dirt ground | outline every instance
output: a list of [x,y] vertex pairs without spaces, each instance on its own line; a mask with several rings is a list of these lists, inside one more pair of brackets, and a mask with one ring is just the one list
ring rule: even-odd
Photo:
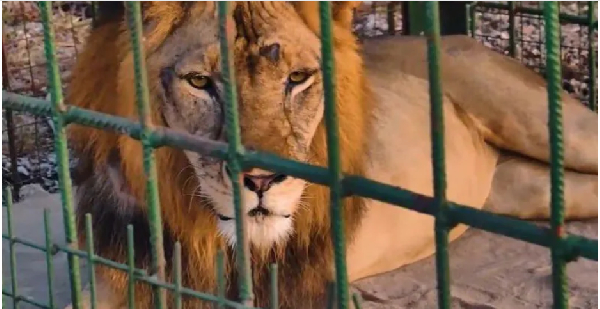
[[[501,309],[550,308],[552,301],[551,271],[549,250],[538,246],[472,229],[450,246],[452,308],[477,309]],[[432,257],[419,262],[379,276],[361,280],[353,285],[363,294],[363,308],[436,308],[435,262]],[[49,208],[53,243],[64,243],[62,220],[59,195],[39,192],[30,196],[24,201],[14,205],[13,215],[15,236],[44,245],[43,208]],[[48,285],[45,255],[40,251],[16,244],[15,249],[17,272],[18,292],[44,304],[48,303]],[[597,262],[581,259],[568,265],[570,301],[571,308],[598,308],[598,267]],[[55,307],[62,308],[70,302],[68,272],[65,253],[57,253],[52,259],[54,274],[52,285]],[[568,231],[597,239],[598,231],[597,219],[590,222],[576,222],[568,224]],[[3,241],[3,289],[10,291],[10,267],[7,241]],[[7,232],[7,217],[3,212],[3,233]],[[87,268],[82,268],[81,273],[85,283]],[[3,297],[3,304],[11,306],[8,297]],[[21,303],[21,308],[34,308],[33,306]]]

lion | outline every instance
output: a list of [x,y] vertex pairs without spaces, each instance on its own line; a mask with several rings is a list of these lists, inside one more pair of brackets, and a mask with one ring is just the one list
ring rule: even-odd
[[[546,82],[514,59],[497,54],[464,35],[442,38],[442,69],[447,198],[454,202],[508,216],[525,219],[548,219],[550,188]],[[351,29],[352,10],[358,2],[333,2],[333,41],[341,165],[344,173],[363,176],[425,195],[433,196],[427,67],[424,39],[415,37],[357,40]],[[233,50],[242,144],[249,151],[259,151],[319,166],[328,166],[317,2],[236,2],[229,13],[236,28]],[[261,307],[269,306],[269,265],[277,261],[280,308],[324,308],[327,284],[335,278],[329,209],[329,189],[285,174],[254,168],[242,171],[243,202],[252,262],[254,305]],[[153,123],[212,140],[226,142],[216,7],[213,2],[143,2],[144,40]],[[216,251],[225,251],[226,297],[238,299],[234,261],[236,239],[231,184],[227,163],[191,152],[163,146],[155,151],[163,226],[167,281],[173,279],[173,243],[181,243],[183,286],[203,292],[216,293]],[[152,272],[141,143],[128,137],[74,124],[68,132],[79,159],[76,177],[77,226],[81,245],[85,244],[84,214],[93,215],[94,249],[97,255],[124,263],[126,259],[126,225],[135,226],[135,266]],[[434,217],[373,200],[352,196],[343,199],[348,276],[351,282],[408,265],[434,253]],[[137,120],[131,49],[122,7],[99,19],[77,60],[67,98],[72,105]],[[597,218],[597,116],[563,91],[565,175],[565,214],[568,219]],[[105,309],[127,307],[127,273],[107,267],[96,266],[98,298]],[[148,308],[154,303],[149,285],[135,284],[135,307]],[[183,308],[203,308],[211,305],[184,295]],[[459,224],[449,232],[449,240],[456,240],[468,227]]]

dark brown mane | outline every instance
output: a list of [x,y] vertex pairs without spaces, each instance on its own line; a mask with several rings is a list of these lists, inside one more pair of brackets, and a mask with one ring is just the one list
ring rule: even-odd
[[[149,226],[146,215],[145,200],[145,178],[142,165],[142,149],[139,141],[105,131],[74,125],[69,130],[71,142],[80,161],[77,168],[79,176],[75,180],[79,197],[76,216],[81,245],[85,244],[85,214],[89,212],[93,217],[94,241],[96,254],[125,264],[126,258],[126,225],[133,224],[135,231],[136,267],[148,269],[150,260]],[[227,251],[226,267],[229,297],[237,299],[234,268],[231,263],[232,255],[217,232],[216,219],[207,201],[188,194],[199,185],[183,151],[164,147],[155,151],[159,180],[159,191],[163,222],[167,275],[170,280],[173,243],[178,240],[182,245],[183,285],[202,292],[216,293],[216,253],[220,247]],[[324,302],[325,283],[333,278],[333,255],[329,217],[329,188],[313,185],[307,188],[306,195],[310,196],[310,207],[304,208],[296,214],[293,237],[282,247],[274,248],[268,252],[256,252],[252,255],[255,294],[258,306],[267,306],[269,297],[269,263],[279,263],[279,298],[283,308],[315,308]],[[137,119],[132,74],[122,74],[127,70],[133,72],[129,53],[130,45],[122,10],[116,9],[108,12],[92,31],[83,51],[79,54],[67,98],[69,103],[85,108],[132,119]],[[362,62],[355,39],[349,30],[336,24],[335,33],[338,114],[340,126],[340,144],[344,172],[362,175],[365,141],[368,133],[370,104],[365,98],[369,96],[362,70]],[[152,30],[144,35],[149,53],[162,43],[179,23],[185,22],[190,9],[178,2],[152,2],[144,5],[144,19],[146,23],[153,23]],[[126,273],[105,267],[97,267],[98,278],[112,287],[116,299],[126,302],[127,280]],[[363,203],[359,198],[345,198],[344,204],[347,239],[351,239],[363,213]],[[324,122],[317,130],[311,149],[315,165],[327,166],[327,152]],[[148,285],[138,284],[136,288],[136,308],[150,308],[152,300]],[[158,125],[163,125],[158,108],[153,108],[153,120]],[[197,308],[200,304],[184,298],[184,308]],[[116,189],[114,174],[116,170],[123,181]],[[151,92],[151,99],[157,100],[158,96]],[[149,81],[154,78],[149,71]]]

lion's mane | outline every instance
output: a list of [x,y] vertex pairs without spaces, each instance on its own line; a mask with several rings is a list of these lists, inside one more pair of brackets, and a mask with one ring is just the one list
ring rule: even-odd
[[[69,129],[69,138],[79,160],[74,177],[78,197],[76,215],[80,246],[85,244],[85,214],[91,213],[93,219],[94,245],[96,254],[125,264],[127,255],[126,226],[130,224],[134,226],[136,266],[152,273],[150,233],[146,203],[146,178],[143,167],[141,143],[127,136],[73,124]],[[218,233],[210,202],[192,194],[199,184],[187,158],[181,150],[163,147],[155,151],[156,166],[159,176],[159,193],[163,223],[167,281],[172,278],[172,260],[174,243],[179,240],[182,250],[183,286],[204,292],[216,293],[216,254],[220,247],[226,252],[227,296],[237,298],[236,277],[233,254]],[[276,261],[279,265],[279,296],[281,307],[312,308],[322,303],[326,283],[333,279],[334,270],[329,209],[329,188],[312,184],[306,191],[308,206],[295,213],[294,234],[282,247],[272,249],[268,252],[256,252],[252,255],[254,291],[258,306],[266,306],[268,302],[269,280],[268,265]],[[131,48],[123,7],[113,6],[110,11],[104,12],[91,32],[83,51],[79,54],[67,95],[68,103],[84,108],[131,119],[137,119]],[[349,28],[345,27],[347,14],[336,14],[340,19],[334,24],[337,100],[342,167],[347,174],[362,174],[366,136],[369,128],[370,102],[357,43]],[[144,23],[154,23],[150,31],[145,33],[145,51],[148,56],[177,28],[202,10],[217,10],[213,4],[198,3],[192,11],[185,3],[171,2],[152,2],[143,4]],[[127,276],[125,272],[102,266],[96,266],[98,278],[109,287],[122,304],[126,304]],[[360,221],[364,206],[361,198],[349,197],[343,201],[346,237],[349,242]],[[312,164],[327,166],[327,151],[324,120],[319,126],[311,147]],[[152,301],[150,286],[139,282],[136,287],[136,308],[150,308]],[[316,3],[296,4],[296,8],[304,17],[308,25],[318,34],[313,18],[317,16]],[[149,87],[154,125],[165,125],[159,111],[160,98],[155,87]],[[184,298],[184,308],[197,308],[199,304],[190,298]],[[148,71],[149,81],[157,79],[155,72]],[[114,170],[121,174],[115,177]]]

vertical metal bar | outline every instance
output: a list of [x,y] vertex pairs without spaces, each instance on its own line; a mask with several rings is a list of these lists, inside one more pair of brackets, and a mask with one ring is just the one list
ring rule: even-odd
[[432,154],[434,198],[436,203],[439,208],[435,216],[436,265],[436,269],[438,288],[438,296],[439,308],[450,308],[449,268],[448,263],[448,239],[449,219],[446,210],[446,186],[445,163],[444,124],[443,112],[442,87],[440,76],[440,52],[439,48],[441,43],[439,25],[439,12],[437,3],[429,1],[425,4],[426,18],[426,29],[428,60],[429,89],[431,106],[430,113],[430,126],[432,149]]
[[342,213],[342,174],[340,158],[338,123],[336,107],[335,76],[335,60],[333,54],[333,42],[331,24],[331,6],[329,2],[319,2],[320,18],[322,65],[324,84],[324,97],[325,105],[324,110],[325,118],[328,155],[330,194],[330,216],[333,242],[335,266],[336,290],[337,302],[338,308],[347,308],[349,304],[348,289],[348,283],[345,252],[344,225]]
[[217,266],[217,291],[218,301],[214,303],[216,309],[222,309],[224,305],[223,303],[225,298],[225,284],[224,261],[224,254],[222,250],[218,250],[217,255],[217,262],[216,260]]
[[10,157],[11,167],[10,167],[12,178],[12,185],[15,191],[15,201],[19,202],[19,194],[21,183],[19,174],[18,169],[17,155],[16,151],[17,151],[15,143],[15,127],[13,119],[13,111],[10,109],[6,109],[5,113],[7,129],[8,139],[9,159]]
[[[50,8],[51,4],[46,1],[40,1],[39,6],[43,24],[45,55],[47,62],[48,76],[50,84],[49,87],[51,95],[52,107],[52,116],[55,132],[55,147],[57,156],[58,168],[59,186],[61,194],[63,215],[66,241],[69,246],[74,249],[78,249],[77,234],[72,197],[72,185],[70,176],[68,154],[67,141],[65,129],[66,124],[63,115],[66,109],[63,99],[60,76],[57,63],[54,41],[54,30],[51,23],[52,14]],[[72,254],[68,254],[69,275],[71,287],[71,296],[73,307],[78,308],[82,306],[81,299],[81,282],[79,270],[79,258]]]
[[134,236],[133,227],[130,223],[127,227],[127,255],[128,277],[128,308],[135,308],[135,277],[134,273],[135,267]]
[[91,1],[92,19],[92,28],[95,28],[97,25],[99,14],[99,12],[98,1]]
[[13,218],[12,211],[13,201],[12,192],[9,185],[4,188],[4,195],[6,207],[7,219],[7,230],[9,245],[9,260],[10,268],[11,284],[11,288],[13,304],[13,308],[15,309],[19,308],[19,300],[17,297],[18,294],[16,266],[16,258],[15,251],[14,247],[16,243],[14,237]]
[[270,308],[273,309],[278,309],[279,307],[278,292],[278,268],[277,264],[274,263],[270,265]]
[[474,2],[476,3],[471,4],[469,10],[470,10],[469,15],[470,15],[469,24],[469,28],[472,34],[472,37],[475,37],[475,15],[478,2]]
[[228,145],[229,145],[227,162],[230,173],[232,184],[236,226],[236,254],[240,300],[243,305],[252,307],[254,298],[252,284],[252,275],[250,265],[250,255],[249,244],[246,239],[246,232],[241,195],[240,182],[241,160],[243,156],[243,149],[241,143],[238,114],[236,90],[234,69],[232,67],[232,53],[229,47],[229,34],[234,30],[228,28],[232,26],[228,21],[228,2],[222,1],[218,3],[220,42],[221,64],[224,80],[226,107],[226,118]]
[[596,19],[594,12],[595,1],[588,1],[588,10],[587,14],[588,24],[588,66],[589,82],[588,86],[589,92],[589,101],[588,106],[594,111],[598,111],[597,94],[598,89],[596,84],[597,64],[596,54],[593,47],[594,39],[593,32],[594,28],[593,26]]
[[424,27],[423,22],[423,3],[414,1],[407,2],[408,8],[408,15],[405,17],[408,17],[408,35],[420,35],[423,31]]
[[395,14],[395,10],[397,3],[393,2],[388,2],[387,7],[387,16],[388,34],[390,35],[394,35],[396,30]]
[[175,289],[174,288],[175,296],[174,301],[176,309],[181,309],[182,307],[181,295],[182,285],[182,278],[181,255],[181,245],[179,241],[176,241],[174,248],[174,272],[173,276]]
[[[15,135],[14,131],[15,127],[13,119],[13,111],[10,109],[6,109],[5,115],[6,119],[8,139],[8,143],[9,157],[11,165],[12,184],[15,196],[14,197],[17,202],[19,201],[21,183],[20,178],[17,167],[17,151],[15,143]],[[6,61],[5,48],[3,43],[2,45],[2,88],[11,91],[10,81],[8,75],[8,66]],[[3,41],[4,43],[4,33],[3,35]]]
[[45,244],[45,254],[47,270],[48,295],[49,308],[55,308],[53,293],[54,269],[52,261],[53,248],[52,239],[52,234],[50,226],[49,213],[49,209],[45,209],[43,214],[44,218]]
[[327,295],[326,302],[326,308],[329,309],[333,309],[335,304],[336,292],[335,293],[336,287],[336,283],[331,281],[327,283],[326,288],[326,297]]
[[92,218],[90,213],[87,213],[85,217],[86,223],[86,242],[87,256],[88,272],[90,288],[90,304],[92,309],[96,309],[96,285],[95,274],[94,245],[92,223]]
[[[139,117],[142,128],[143,162],[146,179],[146,199],[148,206],[148,216],[150,223],[150,241],[153,248],[152,257],[152,265],[151,274],[156,277],[159,282],[165,282],[165,264],[162,223],[159,196],[158,190],[156,166],[153,148],[150,139],[151,128],[153,128],[145,62],[145,55],[142,43],[143,36],[142,29],[142,22],[140,2],[126,2],[127,8],[127,17],[131,40],[134,62],[136,100]],[[166,308],[166,291],[159,286],[153,285],[156,308]]]
[[465,26],[467,30],[467,34],[472,37],[474,37],[474,34],[472,30],[471,25],[470,27],[473,18],[472,13],[472,6],[474,6],[470,3],[467,3],[465,6],[465,10],[466,10],[465,14],[466,18],[465,20],[466,24]]
[[565,235],[564,224],[564,188],[563,177],[564,173],[563,150],[562,115],[561,92],[560,42],[559,8],[557,2],[544,2],[544,12],[547,54],[546,63],[549,116],[548,123],[550,139],[551,179],[551,223],[554,239],[551,247],[554,308],[568,308],[568,303],[566,269],[565,255],[563,251],[562,240]]
[[358,293],[354,293],[352,298],[353,300],[354,305],[354,309],[361,309],[362,307],[362,298],[360,294]]
[[509,14],[509,54],[511,57],[515,57],[516,53],[515,32],[515,3],[514,1],[510,1],[508,2],[509,8],[508,12]]

